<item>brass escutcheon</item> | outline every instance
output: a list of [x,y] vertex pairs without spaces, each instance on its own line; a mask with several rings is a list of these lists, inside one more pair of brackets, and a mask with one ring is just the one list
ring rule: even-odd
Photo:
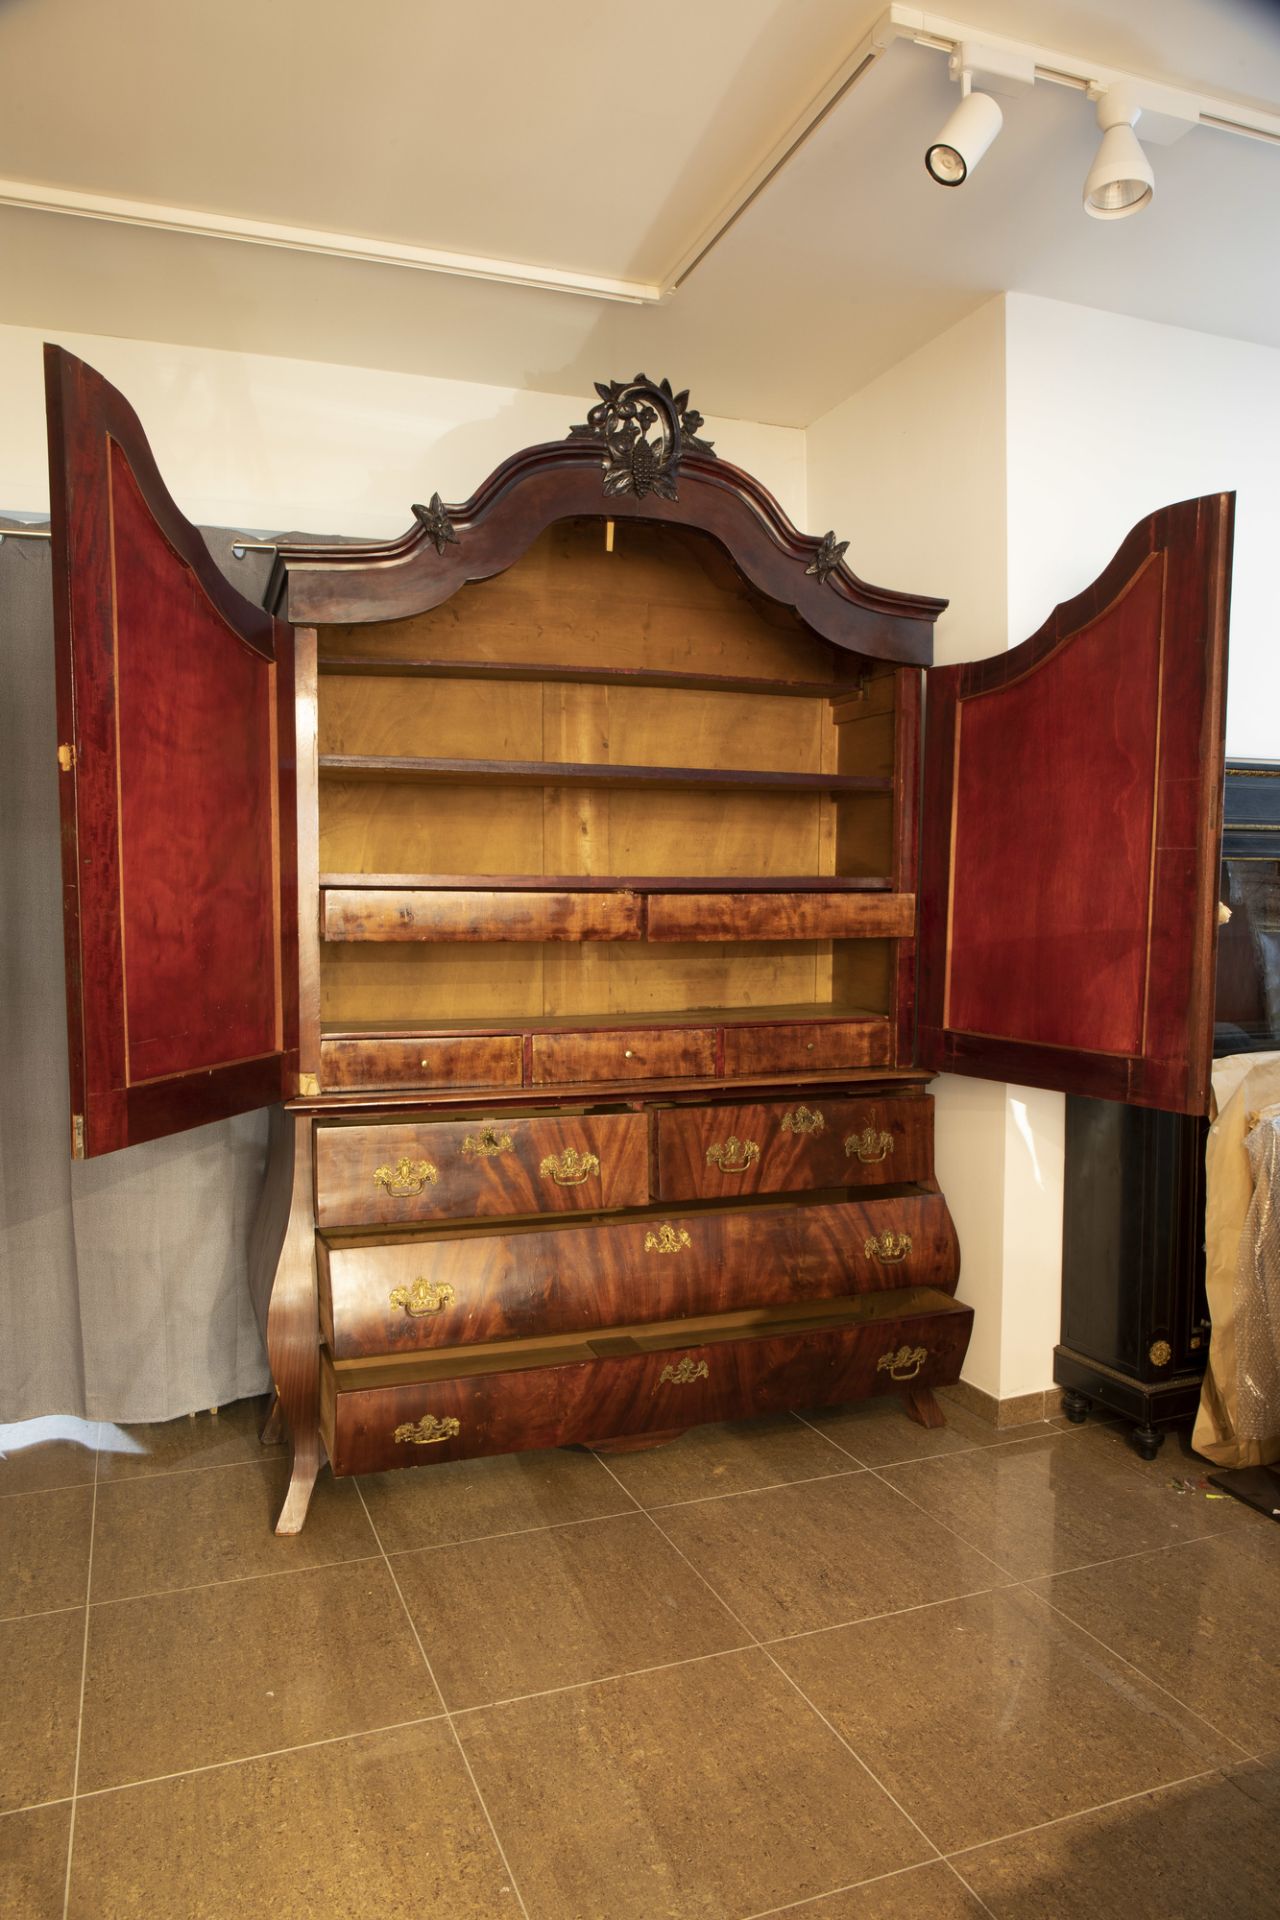
[[682,1227],[678,1229],[668,1223],[663,1223],[656,1232],[650,1231],[645,1234],[644,1251],[674,1254],[691,1247],[691,1237],[687,1230]]
[[476,1136],[469,1134],[463,1139],[463,1154],[489,1158],[496,1157],[512,1149],[514,1140],[509,1132],[501,1131],[494,1125],[485,1125]]
[[894,1381],[906,1380],[915,1377],[920,1371],[928,1356],[928,1350],[922,1346],[911,1348],[904,1344],[896,1352],[882,1355],[877,1362],[877,1371],[887,1371]]
[[781,1131],[798,1135],[813,1135],[825,1131],[825,1118],[820,1111],[811,1110],[802,1105],[785,1114],[781,1123]]
[[402,1307],[410,1317],[422,1317],[439,1312],[455,1302],[455,1288],[448,1283],[429,1282],[422,1276],[415,1278],[411,1286],[399,1286],[389,1296],[391,1308]]
[[375,1187],[382,1187],[391,1198],[414,1197],[422,1192],[425,1186],[436,1184],[439,1178],[438,1169],[428,1160],[411,1161],[408,1157],[401,1157],[394,1166],[382,1165],[374,1169],[373,1180]]
[[893,1151],[894,1137],[891,1132],[878,1130],[869,1125],[860,1133],[851,1133],[845,1137],[844,1146],[846,1157],[857,1157],[859,1161],[865,1164],[881,1162]]
[[600,1161],[594,1153],[580,1153],[576,1148],[570,1147],[558,1155],[549,1155],[541,1161],[539,1170],[542,1176],[551,1178],[558,1186],[575,1186],[584,1183],[590,1176],[600,1173]]
[[864,1254],[869,1258],[874,1258],[884,1262],[898,1262],[904,1260],[912,1251],[912,1238],[907,1232],[899,1233],[886,1229],[878,1235],[868,1236],[864,1243]]
[[706,1154],[707,1165],[717,1165],[722,1172],[730,1174],[745,1173],[760,1156],[760,1147],[753,1141],[740,1141],[732,1134],[726,1142],[709,1147]]
[[405,1423],[394,1429],[394,1442],[418,1445],[436,1444],[455,1437],[460,1433],[461,1424],[458,1418],[451,1416],[440,1418],[428,1414],[416,1423]]
[[660,1375],[660,1383],[686,1384],[709,1376],[709,1366],[706,1360],[695,1361],[687,1356],[674,1366],[667,1364]]

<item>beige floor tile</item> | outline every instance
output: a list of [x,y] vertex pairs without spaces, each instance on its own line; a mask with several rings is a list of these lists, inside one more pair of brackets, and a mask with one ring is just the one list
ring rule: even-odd
[[1280,1745],[1280,1528],[1273,1526],[1196,1542],[1036,1582],[1032,1589],[1252,1752]]
[[634,1503],[595,1457],[585,1450],[559,1449],[438,1464],[416,1471],[401,1470],[361,1478],[360,1485],[383,1547],[391,1552],[536,1528],[634,1510]]
[[1226,1743],[1029,1594],[1008,1589],[784,1643],[773,1652],[819,1710],[828,1717],[940,1849],[950,1851],[1184,1777],[1231,1757]]
[[865,1465],[873,1467],[1008,1443],[1049,1433],[1048,1423],[1040,1422],[1025,1427],[1001,1430],[955,1402],[942,1402],[946,1426],[928,1430],[909,1418],[896,1398],[887,1397],[845,1407],[807,1411],[803,1417],[819,1431]]
[[82,1791],[421,1718],[441,1711],[413,1633],[384,1562],[368,1561],[92,1607],[81,1750]]
[[731,1920],[923,1859],[929,1853],[917,1832],[759,1651],[750,1651],[463,1715],[456,1723],[533,1920]]
[[502,1920],[520,1920],[517,1900],[449,1729],[440,1722],[352,1739],[80,1800],[78,1805],[69,1920],[308,1920]]
[[746,1637],[728,1613],[643,1514],[634,1515],[395,1556],[392,1565],[419,1630],[447,1705],[460,1708],[742,1646]]
[[786,1416],[691,1429],[674,1441],[652,1450],[608,1456],[608,1466],[641,1505],[649,1507],[852,1471],[855,1464],[796,1419]]
[[205,1411],[162,1423],[122,1426],[104,1423],[99,1475],[101,1481],[131,1478],[261,1459],[284,1451],[283,1445],[264,1450],[258,1438],[270,1405],[270,1396],[262,1395],[227,1404],[214,1415]]
[[1280,1906],[1280,1802],[1253,1775],[1236,1769],[1126,1801],[960,1857],[955,1864],[998,1920],[1273,1920]]
[[71,1811],[69,1803],[0,1817],[0,1913],[8,1920],[62,1920]]
[[983,1920],[984,1910],[948,1865],[940,1863],[918,1867],[788,1909],[784,1920]]
[[59,1797],[72,1791],[84,1639],[84,1612],[80,1607],[67,1612],[0,1623],[0,1809],[12,1809]]
[[326,1470],[318,1480],[303,1532],[285,1538],[272,1531],[288,1482],[288,1462],[280,1458],[197,1473],[166,1473],[98,1487],[94,1542],[93,1597],[95,1601],[377,1555],[378,1545],[353,1481],[335,1481]]
[[873,1476],[862,1474],[664,1510],[658,1517],[663,1529],[749,1629],[766,1640],[1001,1584],[1007,1577],[1000,1568],[925,1516]]
[[41,1440],[30,1437],[47,1429],[50,1422],[34,1421],[8,1428],[9,1439],[0,1455],[0,1496],[90,1484],[94,1482],[97,1447],[97,1423],[83,1422],[83,1439],[54,1438]]
[[1019,1577],[1032,1577],[1175,1542],[1219,1529],[1222,1509],[1173,1492],[1166,1475],[1160,1482],[1144,1479],[1106,1437],[1057,1435],[1044,1439],[1030,1439],[960,1455],[884,1469],[885,1479]]
[[82,1604],[86,1594],[93,1501],[92,1485],[9,1496],[0,1505],[0,1619]]

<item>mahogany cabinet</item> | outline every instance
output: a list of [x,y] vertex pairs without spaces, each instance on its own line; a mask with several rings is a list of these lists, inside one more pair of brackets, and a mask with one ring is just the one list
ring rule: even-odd
[[708,1420],[892,1392],[926,1423],[942,1419],[931,1389],[959,1378],[972,1316],[956,1299],[959,1249],[934,1173],[929,1076],[941,1068],[1195,1113],[1207,1091],[1232,496],[1165,508],[1134,529],[1100,579],[1011,652],[964,667],[929,667],[938,601],[865,585],[844,564],[845,543],[801,535],[758,482],[718,458],[686,396],[645,378],[610,383],[564,441],[517,452],[460,507],[432,497],[397,541],[281,546],[265,611],[233,591],[162,485],[135,415],[91,368],[47,349],[56,595],[73,1152],[95,1155],[266,1103],[276,1106],[273,1156],[255,1243],[255,1291],[294,1470],[278,1529],[299,1528],[321,1460],[347,1473],[569,1441],[635,1446]]

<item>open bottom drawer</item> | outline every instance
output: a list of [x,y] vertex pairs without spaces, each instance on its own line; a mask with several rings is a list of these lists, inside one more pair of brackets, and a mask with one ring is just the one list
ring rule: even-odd
[[863,1398],[912,1386],[936,1386],[957,1381],[971,1332],[972,1310],[933,1288],[907,1288],[851,1299],[819,1301],[577,1335],[491,1343],[387,1360],[338,1362],[323,1354],[321,1426],[332,1467],[338,1475],[374,1471],[422,1462],[580,1443]]

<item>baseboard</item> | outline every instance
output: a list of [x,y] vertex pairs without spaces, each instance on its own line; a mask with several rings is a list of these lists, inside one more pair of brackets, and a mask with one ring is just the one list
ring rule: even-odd
[[1010,1428],[1041,1422],[1053,1417],[1061,1411],[1062,1389],[1057,1387],[1000,1400],[964,1380],[938,1390],[940,1396],[947,1398],[998,1429]]

